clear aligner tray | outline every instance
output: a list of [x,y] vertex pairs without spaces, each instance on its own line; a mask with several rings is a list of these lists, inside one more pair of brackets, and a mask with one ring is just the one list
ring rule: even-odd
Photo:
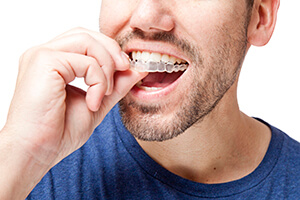
[[187,69],[188,64],[174,64],[170,62],[161,62],[163,61],[158,62],[148,61],[146,62],[138,60],[137,61],[133,60],[130,60],[130,68],[137,71],[142,72],[166,72],[170,73],[174,72],[183,71],[186,69]]

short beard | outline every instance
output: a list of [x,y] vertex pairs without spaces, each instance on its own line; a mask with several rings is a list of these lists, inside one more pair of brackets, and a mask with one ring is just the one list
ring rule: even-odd
[[[180,40],[170,33],[158,33],[150,37],[145,35],[140,31],[133,32],[126,36],[117,39],[121,47],[127,43],[130,39],[135,38],[168,42],[175,45],[180,49],[190,55],[193,62],[194,69],[189,78],[193,81],[193,85],[189,90],[185,92],[185,96],[178,100],[178,108],[171,116],[162,118],[163,112],[169,109],[168,102],[162,103],[158,105],[149,105],[136,102],[127,95],[119,103],[122,120],[126,128],[131,132],[133,136],[140,140],[149,141],[164,141],[176,137],[184,132],[193,125],[200,122],[214,109],[225,94],[234,83],[238,75],[246,53],[247,43],[247,25],[243,24],[237,37],[233,39],[225,28],[217,28],[215,32],[227,37],[228,41],[221,44],[211,51],[211,58],[207,58],[207,62],[202,58],[200,49],[184,40]],[[197,76],[203,73],[204,69],[208,71],[202,79]]]
[[[222,97],[222,95],[216,99],[212,105],[205,95],[202,95],[207,93],[201,85],[197,84],[197,85],[190,89],[189,95],[186,96],[187,100],[187,103],[183,103],[180,109],[176,111],[170,119],[170,120],[163,121],[159,116],[160,112],[165,109],[166,109],[166,105],[162,106],[156,105],[143,105],[131,100],[127,97],[122,99],[119,104],[120,106],[120,114],[121,114],[123,123],[127,129],[131,132],[133,136],[140,140],[149,141],[163,141],[171,139],[178,136],[184,132],[190,127],[197,122],[198,123],[209,113],[212,111]],[[132,113],[131,109],[137,110]],[[135,112],[139,113],[138,115],[134,114]]]

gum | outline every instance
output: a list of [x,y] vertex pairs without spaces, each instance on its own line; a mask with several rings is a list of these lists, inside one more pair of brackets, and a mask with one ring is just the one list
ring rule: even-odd
[[130,61],[130,68],[137,71],[142,72],[166,72],[170,73],[175,72],[182,71],[186,70],[188,65],[186,64],[175,64],[168,62],[167,63],[165,62],[159,61],[161,62],[156,62],[150,61],[146,62],[138,60],[137,61],[131,60]]

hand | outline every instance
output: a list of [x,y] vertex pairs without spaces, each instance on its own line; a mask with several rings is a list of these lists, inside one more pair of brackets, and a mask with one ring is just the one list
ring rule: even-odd
[[[61,35],[47,43],[33,48],[24,53],[20,60],[19,73],[14,96],[11,105],[6,124],[0,136],[13,148],[22,149],[20,157],[26,157],[34,163],[38,164],[41,172],[37,179],[38,180],[53,166],[65,157],[83,145],[91,135],[94,129],[103,119],[109,110],[140,80],[147,74],[129,70],[129,61],[115,41],[102,34],[83,29],[77,28]],[[89,87],[87,93],[68,84],[76,77],[84,77],[86,83]],[[0,148],[0,159],[2,153]],[[19,158],[15,154],[15,159]]]

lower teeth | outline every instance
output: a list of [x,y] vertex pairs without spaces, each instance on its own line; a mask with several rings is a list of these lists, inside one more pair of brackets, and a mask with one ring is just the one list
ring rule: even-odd
[[130,68],[137,71],[142,72],[167,72],[169,73],[187,70],[188,64],[175,64],[168,62],[166,63],[161,61],[159,62],[155,62],[151,61],[145,62],[139,60],[135,61],[134,60],[130,60]]
[[142,80],[140,81],[136,84],[137,87],[146,91],[155,91],[163,89],[162,87],[151,87],[143,86],[142,84]]

